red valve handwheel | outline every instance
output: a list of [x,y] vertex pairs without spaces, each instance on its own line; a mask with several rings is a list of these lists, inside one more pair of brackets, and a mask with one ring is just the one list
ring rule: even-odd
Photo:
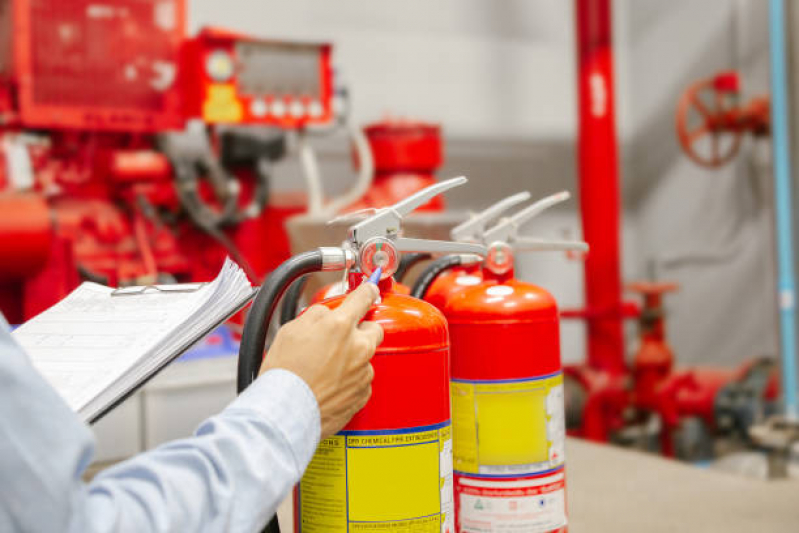
[[[737,153],[741,144],[745,127],[738,101],[737,83],[719,83],[719,80],[729,81],[734,78],[733,74],[725,72],[693,84],[683,95],[678,104],[676,120],[678,138],[683,149],[692,160],[701,165],[710,168],[717,168],[729,162]],[[693,121],[693,115],[698,115],[699,122]]]

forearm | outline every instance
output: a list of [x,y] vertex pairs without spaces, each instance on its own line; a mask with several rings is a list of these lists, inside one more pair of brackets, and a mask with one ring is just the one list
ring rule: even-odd
[[241,396],[220,414],[203,423],[193,438],[172,442],[117,465],[100,474],[86,489],[85,504],[75,518],[72,529],[76,531],[256,531],[274,513],[278,505],[300,478],[318,443],[320,430],[318,408],[310,389],[297,376],[282,370],[274,370],[263,375]]

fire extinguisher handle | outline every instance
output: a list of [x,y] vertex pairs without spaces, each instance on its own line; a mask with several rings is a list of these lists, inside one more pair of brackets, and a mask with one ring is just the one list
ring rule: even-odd
[[506,211],[511,208],[530,199],[531,195],[528,191],[523,191],[507,197],[493,204],[484,210],[469,217],[469,219],[455,227],[450,231],[451,238],[455,241],[481,241],[487,225]]
[[[436,196],[451,188],[465,184],[469,180],[462,176],[438,183],[421,190],[393,205],[377,210],[374,214],[352,226],[350,230],[349,240],[357,247],[369,240],[376,237],[385,238],[392,238],[399,234],[403,217],[407,215]],[[410,251],[427,251],[427,249],[415,249]]]
[[502,220],[498,224],[486,231],[484,236],[485,242],[509,242],[517,237],[518,229],[525,223],[547,209],[565,201],[569,199],[571,195],[568,191],[562,191],[537,201],[513,215]]
[[425,252],[433,254],[473,254],[482,256],[486,255],[487,249],[483,244],[446,241],[423,239],[408,238],[400,237],[393,242],[399,252]]

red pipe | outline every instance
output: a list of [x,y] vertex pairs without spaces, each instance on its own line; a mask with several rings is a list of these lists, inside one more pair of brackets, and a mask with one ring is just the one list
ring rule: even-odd
[[579,158],[580,198],[584,239],[589,243],[590,250],[585,262],[585,294],[588,328],[588,366],[619,375],[625,370],[623,336],[620,267],[620,234],[619,221],[620,205],[618,159],[614,104],[613,60],[611,36],[611,0],[575,0],[578,46],[579,134],[578,148]]

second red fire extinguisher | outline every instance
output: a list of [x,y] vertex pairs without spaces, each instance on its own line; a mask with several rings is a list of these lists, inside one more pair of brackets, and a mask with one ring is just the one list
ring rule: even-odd
[[[564,440],[565,432],[563,382],[559,346],[559,323],[557,305],[553,297],[543,288],[517,280],[514,276],[514,256],[517,252],[552,250],[587,250],[587,245],[581,242],[540,240],[518,236],[518,227],[544,209],[568,198],[567,192],[537,202],[485,232],[484,237],[488,252],[481,271],[482,281],[447,298],[441,308],[449,324],[452,355],[452,397],[456,522],[456,532],[483,532],[522,531],[533,533],[565,531],[566,525]],[[412,293],[423,297],[427,288],[422,279]]]

